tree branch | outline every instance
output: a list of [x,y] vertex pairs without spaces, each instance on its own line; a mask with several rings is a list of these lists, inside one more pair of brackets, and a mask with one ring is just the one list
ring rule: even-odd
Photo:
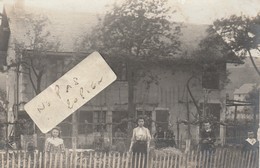
[[253,66],[255,69],[258,75],[260,76],[260,72],[257,66],[256,65],[251,53],[249,49],[247,49],[248,53],[249,53],[250,59],[253,65]]
[[36,87],[32,78],[31,69],[27,67],[25,68],[27,68],[29,72],[28,73],[29,79],[35,92],[36,92]]
[[44,73],[44,71],[42,70],[40,71],[39,72],[39,73],[37,77],[37,89],[36,94],[38,95],[41,91],[41,80]]
[[195,106],[200,117],[202,114],[202,113],[198,105],[197,104],[195,99],[191,91],[189,85],[189,83],[191,80],[192,79],[196,76],[191,76],[188,80],[186,85],[189,95],[190,95]]
[[256,49],[260,52],[260,49],[257,47]]
[[36,77],[38,77],[38,74],[34,66],[32,58],[30,58],[31,66],[32,69]]

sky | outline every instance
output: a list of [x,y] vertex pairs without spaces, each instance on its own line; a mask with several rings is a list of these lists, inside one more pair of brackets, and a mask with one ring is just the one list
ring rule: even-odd
[[[169,5],[178,11],[175,15],[176,21],[181,21],[198,24],[211,24],[214,20],[219,18],[226,17],[232,14],[240,14],[242,13],[247,15],[254,16],[260,11],[260,0],[169,0]],[[96,13],[104,13],[110,4],[110,7],[114,2],[119,3],[123,0],[95,0],[97,1],[89,0],[24,0],[26,4],[29,4],[35,6],[39,6],[57,10],[63,10],[83,12],[86,11]],[[0,1],[12,2],[17,0],[0,0]]]

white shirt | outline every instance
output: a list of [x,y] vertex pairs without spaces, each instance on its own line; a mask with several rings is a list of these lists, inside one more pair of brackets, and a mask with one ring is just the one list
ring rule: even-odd
[[252,145],[254,145],[256,143],[256,139],[254,138],[249,139],[251,138],[247,138],[246,141]]
[[151,138],[150,132],[147,128],[143,127],[136,127],[135,129],[134,127],[133,134],[132,139],[131,139],[133,142],[138,141],[145,141],[150,142]]

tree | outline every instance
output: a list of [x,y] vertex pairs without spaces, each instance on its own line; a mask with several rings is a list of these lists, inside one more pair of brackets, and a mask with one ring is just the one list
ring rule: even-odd
[[52,64],[47,53],[49,51],[57,51],[60,45],[59,40],[53,39],[50,32],[47,28],[50,22],[47,17],[42,15],[38,16],[26,15],[26,19],[24,20],[24,24],[26,24],[26,37],[24,41],[22,41],[15,39],[15,44],[16,60],[13,62],[16,64],[18,73],[21,72],[28,75],[31,84],[36,95],[40,93],[42,88],[41,87],[41,81],[43,76],[47,69],[47,65]]
[[2,112],[6,110],[5,106],[7,102],[6,101],[6,92],[4,90],[0,89],[0,112]]
[[[50,51],[57,51],[60,45],[58,40],[52,36],[48,29],[48,26],[50,22],[46,16],[42,15],[37,16],[25,13],[23,19],[18,21],[14,19],[12,22],[18,22],[25,27],[21,30],[24,31],[25,30],[23,38],[19,38],[19,34],[15,36],[14,43],[15,59],[11,61],[9,65],[7,65],[7,71],[11,68],[15,71],[16,75],[16,90],[17,88],[16,97],[17,97],[13,107],[17,107],[13,109],[14,114],[14,123],[16,127],[11,128],[15,130],[13,130],[15,141],[19,142],[20,134],[31,134],[35,132],[32,121],[28,118],[24,119],[18,117],[19,108],[20,104],[25,103],[20,101],[20,94],[19,87],[22,83],[19,83],[20,76],[23,75],[23,80],[28,80],[31,85],[27,88],[32,87],[35,95],[39,94],[43,88],[41,84],[42,84],[42,77],[51,66],[55,66],[51,61],[47,53]],[[25,126],[29,124],[31,126]]]
[[1,137],[0,140],[0,147],[2,150],[5,145],[3,144],[7,143],[3,141],[7,138],[6,135],[5,131],[3,128],[7,129],[6,124],[8,123],[6,122],[7,116],[7,107],[8,103],[6,99],[6,92],[2,89],[0,89],[0,119],[1,117],[0,132]]
[[[222,90],[229,81],[228,77],[229,73],[226,69],[226,62],[240,63],[240,59],[235,55],[231,48],[227,45],[219,34],[210,26],[206,29],[206,35],[199,43],[198,47],[186,61],[186,62],[193,66],[191,76],[187,79],[186,87],[188,92],[187,97],[187,101],[186,105],[187,109],[187,120],[180,120],[177,122],[188,125],[188,137],[192,138],[191,137],[190,129],[191,125],[199,125],[202,129],[202,122],[210,122],[214,127],[220,124],[220,121],[214,115],[211,110],[212,110],[208,104],[207,98],[212,89],[216,90]],[[202,87],[204,91],[204,98],[203,107],[202,109],[197,98],[194,96],[191,84],[194,79],[202,83]],[[193,103],[196,108],[195,112],[191,111],[189,105],[189,96]],[[195,116],[192,120],[191,116]]]
[[225,18],[219,19],[214,22],[212,27],[215,29],[226,42],[229,46],[237,55],[243,59],[246,55],[249,55],[251,61],[255,69],[259,76],[260,76],[260,71],[256,65],[253,58],[252,51],[256,51],[260,52],[259,43],[260,45],[260,14],[259,14],[255,17],[250,17],[243,15],[239,16],[233,15],[228,18]]
[[[112,11],[108,12],[103,18],[99,20],[99,24],[95,27],[92,32],[83,38],[79,46],[78,50],[81,51],[84,49],[89,52],[96,50],[100,52],[108,61],[126,64],[128,87],[128,103],[129,119],[134,118],[135,107],[134,100],[134,87],[140,77],[143,77],[147,64],[147,59],[150,62],[156,63],[160,58],[171,57],[179,52],[180,41],[179,40],[181,25],[171,21],[172,12],[171,8],[167,5],[167,0],[153,0],[149,1],[135,0],[127,0],[120,5],[121,6],[114,5]],[[156,79],[150,73],[150,77],[146,80],[148,84]]]

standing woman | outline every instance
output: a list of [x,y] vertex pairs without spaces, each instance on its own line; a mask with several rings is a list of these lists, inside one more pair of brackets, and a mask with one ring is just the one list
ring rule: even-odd
[[[146,166],[146,157],[149,149],[151,137],[150,132],[147,128],[144,127],[144,119],[143,117],[139,117],[137,121],[139,126],[133,129],[133,134],[131,140],[131,144],[129,150],[129,152],[133,151],[133,154],[134,158],[137,153],[137,157],[139,157],[139,154],[145,155],[145,168]],[[138,158],[136,163],[138,164]]]
[[56,127],[51,130],[51,137],[47,138],[45,144],[45,152],[54,153],[61,153],[65,152],[65,148],[64,144],[63,139],[60,138],[60,134],[61,132],[59,128],[57,127]]

